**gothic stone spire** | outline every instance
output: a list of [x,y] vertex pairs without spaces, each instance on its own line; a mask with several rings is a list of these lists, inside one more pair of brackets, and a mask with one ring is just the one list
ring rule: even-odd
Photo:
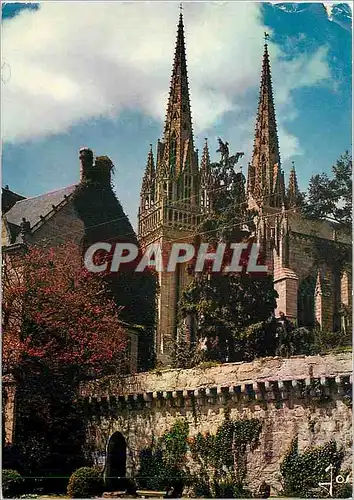
[[205,142],[202,155],[200,170],[201,192],[201,205],[204,210],[208,210],[210,201],[209,199],[210,191],[211,185],[210,187],[211,179],[210,156],[207,138],[205,138]]
[[180,12],[177,34],[177,38],[173,66],[164,132],[164,150],[163,161],[165,169],[170,177],[180,173],[186,166],[191,156],[194,158],[193,136],[187,70],[183,19],[182,12]]
[[143,178],[141,192],[141,209],[143,210],[149,208],[154,201],[155,195],[155,170],[154,159],[152,149],[152,145],[151,143],[149,151],[145,171]]
[[[270,65],[267,40],[268,36],[266,34],[266,42],[264,46],[264,50],[262,70],[260,90],[258,110],[256,122],[254,147],[249,178],[248,192],[257,203],[266,206],[270,206],[281,207],[284,199],[284,184],[282,178],[282,173],[280,163],[280,157],[273,95]],[[250,174],[253,178],[251,181]]]
[[207,178],[210,170],[210,156],[207,138],[205,138],[205,142],[202,154],[201,165],[201,175],[202,179]]
[[296,207],[298,203],[299,197],[299,192],[296,173],[295,166],[294,162],[293,161],[292,166],[290,173],[288,187],[287,193],[288,203],[289,207]]

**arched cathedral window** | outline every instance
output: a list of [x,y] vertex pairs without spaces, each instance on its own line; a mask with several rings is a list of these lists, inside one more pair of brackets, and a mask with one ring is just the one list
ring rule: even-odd
[[176,135],[174,132],[173,134],[170,141],[170,157],[169,159],[171,172],[174,173],[175,171],[176,160],[177,148],[177,144]]
[[340,297],[341,293],[341,279],[339,271],[333,271],[333,304],[334,308],[333,313],[333,331],[336,332],[341,330],[342,325],[342,321],[340,312],[341,306],[341,301]]
[[315,326],[315,300],[314,293],[315,295],[316,278],[313,276],[309,276],[301,282],[298,291],[298,326],[309,327],[311,328]]

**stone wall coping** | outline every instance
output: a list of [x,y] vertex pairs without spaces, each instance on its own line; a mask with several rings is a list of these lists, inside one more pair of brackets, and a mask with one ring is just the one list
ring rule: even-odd
[[175,370],[171,369],[160,372],[146,372],[126,377],[111,376],[85,383],[80,387],[81,397],[98,399],[110,397],[122,397],[147,401],[155,401],[181,398],[186,399],[199,396],[214,397],[228,393],[241,393],[256,392],[260,390],[268,391],[275,389],[283,391],[302,383],[306,386],[310,386],[312,380],[318,380],[322,386],[333,384],[341,385],[352,382],[352,352],[341,353],[322,356],[296,356],[288,359],[279,357],[258,359],[249,363],[235,363],[223,364],[207,368],[179,369]]
[[225,401],[230,397],[239,400],[246,397],[250,400],[277,401],[289,399],[293,397],[302,399],[306,397],[318,396],[319,386],[312,387],[313,382],[319,382],[322,394],[337,393],[343,396],[352,392],[352,377],[346,373],[335,377],[307,378],[288,380],[265,380],[249,381],[240,385],[219,387],[219,386],[201,388],[190,390],[167,391],[163,392],[159,391],[130,394],[119,394],[100,393],[82,394],[84,400],[93,403],[114,404],[118,402],[124,406],[130,405],[132,410],[137,404],[160,405],[163,401],[172,403],[175,407],[176,401],[179,406],[190,405],[191,401],[195,400],[213,403],[220,401]]

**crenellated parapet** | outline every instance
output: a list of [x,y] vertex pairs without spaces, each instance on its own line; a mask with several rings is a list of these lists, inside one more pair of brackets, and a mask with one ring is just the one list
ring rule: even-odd
[[325,402],[329,397],[350,395],[352,391],[352,376],[345,373],[335,377],[307,378],[290,379],[282,380],[275,379],[248,381],[240,385],[226,386],[219,386],[171,391],[158,391],[119,395],[109,394],[105,395],[93,394],[89,396],[84,396],[84,404],[94,413],[104,411],[105,409],[139,411],[146,409],[179,408],[191,408],[195,405],[202,406],[231,403],[238,404],[248,404],[253,401],[264,404],[299,400],[318,401]]
[[268,404],[289,403],[300,400],[309,402],[314,401],[324,402],[330,398],[341,398],[352,393],[351,353],[344,353],[339,355],[315,356],[297,356],[289,359],[279,358],[267,358],[249,363],[231,363],[203,369],[167,370],[158,375],[145,373],[120,379],[121,383],[115,383],[114,377],[85,384],[81,389],[81,395],[87,408],[93,413],[108,410],[123,410],[140,411],[145,409],[180,408],[189,408],[230,403],[232,405],[245,405],[255,403]]

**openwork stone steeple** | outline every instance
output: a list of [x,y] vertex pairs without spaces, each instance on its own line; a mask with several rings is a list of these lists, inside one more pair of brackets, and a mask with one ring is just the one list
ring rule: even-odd
[[290,171],[289,181],[287,193],[287,197],[288,205],[290,208],[298,206],[300,193],[298,187],[296,172],[294,163],[293,161],[292,167]]
[[206,138],[203,150],[200,168],[201,188],[201,202],[202,210],[206,212],[209,208],[210,202],[210,191],[211,177],[210,156],[208,143]]
[[187,166],[188,152],[194,152],[193,143],[193,138],[189,91],[187,71],[184,31],[182,12],[181,11],[179,18],[177,37],[170,88],[163,139],[164,147],[163,164],[168,167],[167,172],[174,177],[184,170]]
[[141,210],[147,209],[151,207],[155,201],[155,170],[154,159],[152,149],[152,144],[150,144],[150,149],[148,155],[146,167],[145,172],[143,178],[141,192]]
[[258,110],[256,122],[254,147],[252,161],[249,168],[248,175],[248,194],[257,206],[267,206],[280,208],[284,202],[285,196],[284,178],[281,168],[277,129],[273,95],[270,65],[267,40],[269,35],[265,34],[265,40],[261,80]]
[[[140,224],[139,235],[144,236],[162,226],[181,228],[192,231],[198,223],[197,215],[200,211],[200,179],[197,154],[194,147],[186,58],[183,18],[181,11],[179,18],[172,72],[163,137],[157,145],[156,167],[154,167],[153,157],[151,148],[143,181],[139,214]],[[159,209],[159,216],[146,213],[152,206]],[[147,220],[147,215],[152,220]]]
[[[201,194],[197,152],[194,148],[187,70],[183,20],[182,12],[180,13],[177,31],[177,36],[167,108],[162,140],[158,140],[155,167],[151,147],[142,185],[139,213],[139,240],[143,249],[152,243],[160,244],[165,252],[173,241],[192,241],[201,219]],[[177,307],[181,293],[189,278],[186,268],[178,264],[175,272],[159,271],[160,296],[159,294],[157,330],[155,341],[157,358],[163,362],[169,363],[173,341],[177,335]]]

